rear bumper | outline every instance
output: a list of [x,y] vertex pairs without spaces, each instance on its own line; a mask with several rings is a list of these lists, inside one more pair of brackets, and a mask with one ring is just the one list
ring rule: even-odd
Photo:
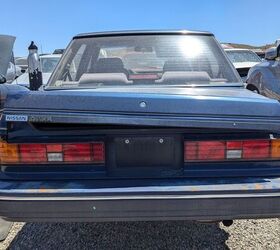
[[[141,186],[133,187],[128,183],[124,186],[115,187],[123,183],[123,181],[106,183],[98,182],[69,183],[61,182],[44,183],[40,182],[31,182],[27,183],[17,182],[0,182],[0,216],[7,220],[15,221],[123,221],[136,220],[140,221],[149,220],[217,220],[280,217],[280,179],[276,178],[270,179],[251,179],[246,180],[236,179],[222,181],[213,180],[205,182],[181,181],[175,181],[171,187],[172,180],[163,182],[159,181],[148,187],[144,182]],[[114,187],[110,187],[113,183]]]

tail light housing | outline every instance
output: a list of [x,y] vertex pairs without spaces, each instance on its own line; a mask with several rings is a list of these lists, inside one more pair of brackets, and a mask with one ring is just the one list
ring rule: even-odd
[[231,161],[266,160],[280,160],[280,139],[255,139],[253,140],[231,140],[201,141],[185,141],[184,146],[184,158],[185,162],[198,162],[221,161]]
[[0,142],[0,156],[1,164],[53,164],[64,163],[73,164],[77,163],[94,164],[105,164],[105,150],[103,142],[81,143],[47,144],[9,144],[4,142]]

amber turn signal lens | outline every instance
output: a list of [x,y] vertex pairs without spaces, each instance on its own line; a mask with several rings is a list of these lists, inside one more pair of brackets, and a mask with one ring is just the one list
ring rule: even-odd
[[0,162],[3,163],[17,163],[19,162],[19,158],[18,145],[16,144],[9,144],[4,142],[0,142]]
[[280,158],[280,140],[278,139],[274,140],[272,140],[271,143],[271,157],[274,158]]

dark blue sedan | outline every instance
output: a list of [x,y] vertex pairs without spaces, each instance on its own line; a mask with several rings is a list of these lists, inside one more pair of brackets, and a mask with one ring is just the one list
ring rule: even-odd
[[240,77],[211,33],[187,31],[132,31],[82,34],[73,38],[44,90],[32,91],[20,86],[4,84],[0,86],[1,95],[0,150],[1,165],[0,180],[0,217],[13,221],[109,221],[132,220],[205,220],[210,221],[255,218],[280,217],[280,105],[278,101],[269,99],[245,89]]

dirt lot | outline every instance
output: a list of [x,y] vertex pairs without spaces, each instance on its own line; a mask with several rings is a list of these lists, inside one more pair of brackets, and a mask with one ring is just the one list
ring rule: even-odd
[[280,219],[273,219],[269,220],[251,220],[235,221],[231,227],[227,228],[219,224],[204,224],[192,222],[140,222],[118,223],[58,223],[54,224],[40,223],[15,223],[9,236],[4,242],[0,243],[0,249],[80,249],[166,249],[280,249]]

